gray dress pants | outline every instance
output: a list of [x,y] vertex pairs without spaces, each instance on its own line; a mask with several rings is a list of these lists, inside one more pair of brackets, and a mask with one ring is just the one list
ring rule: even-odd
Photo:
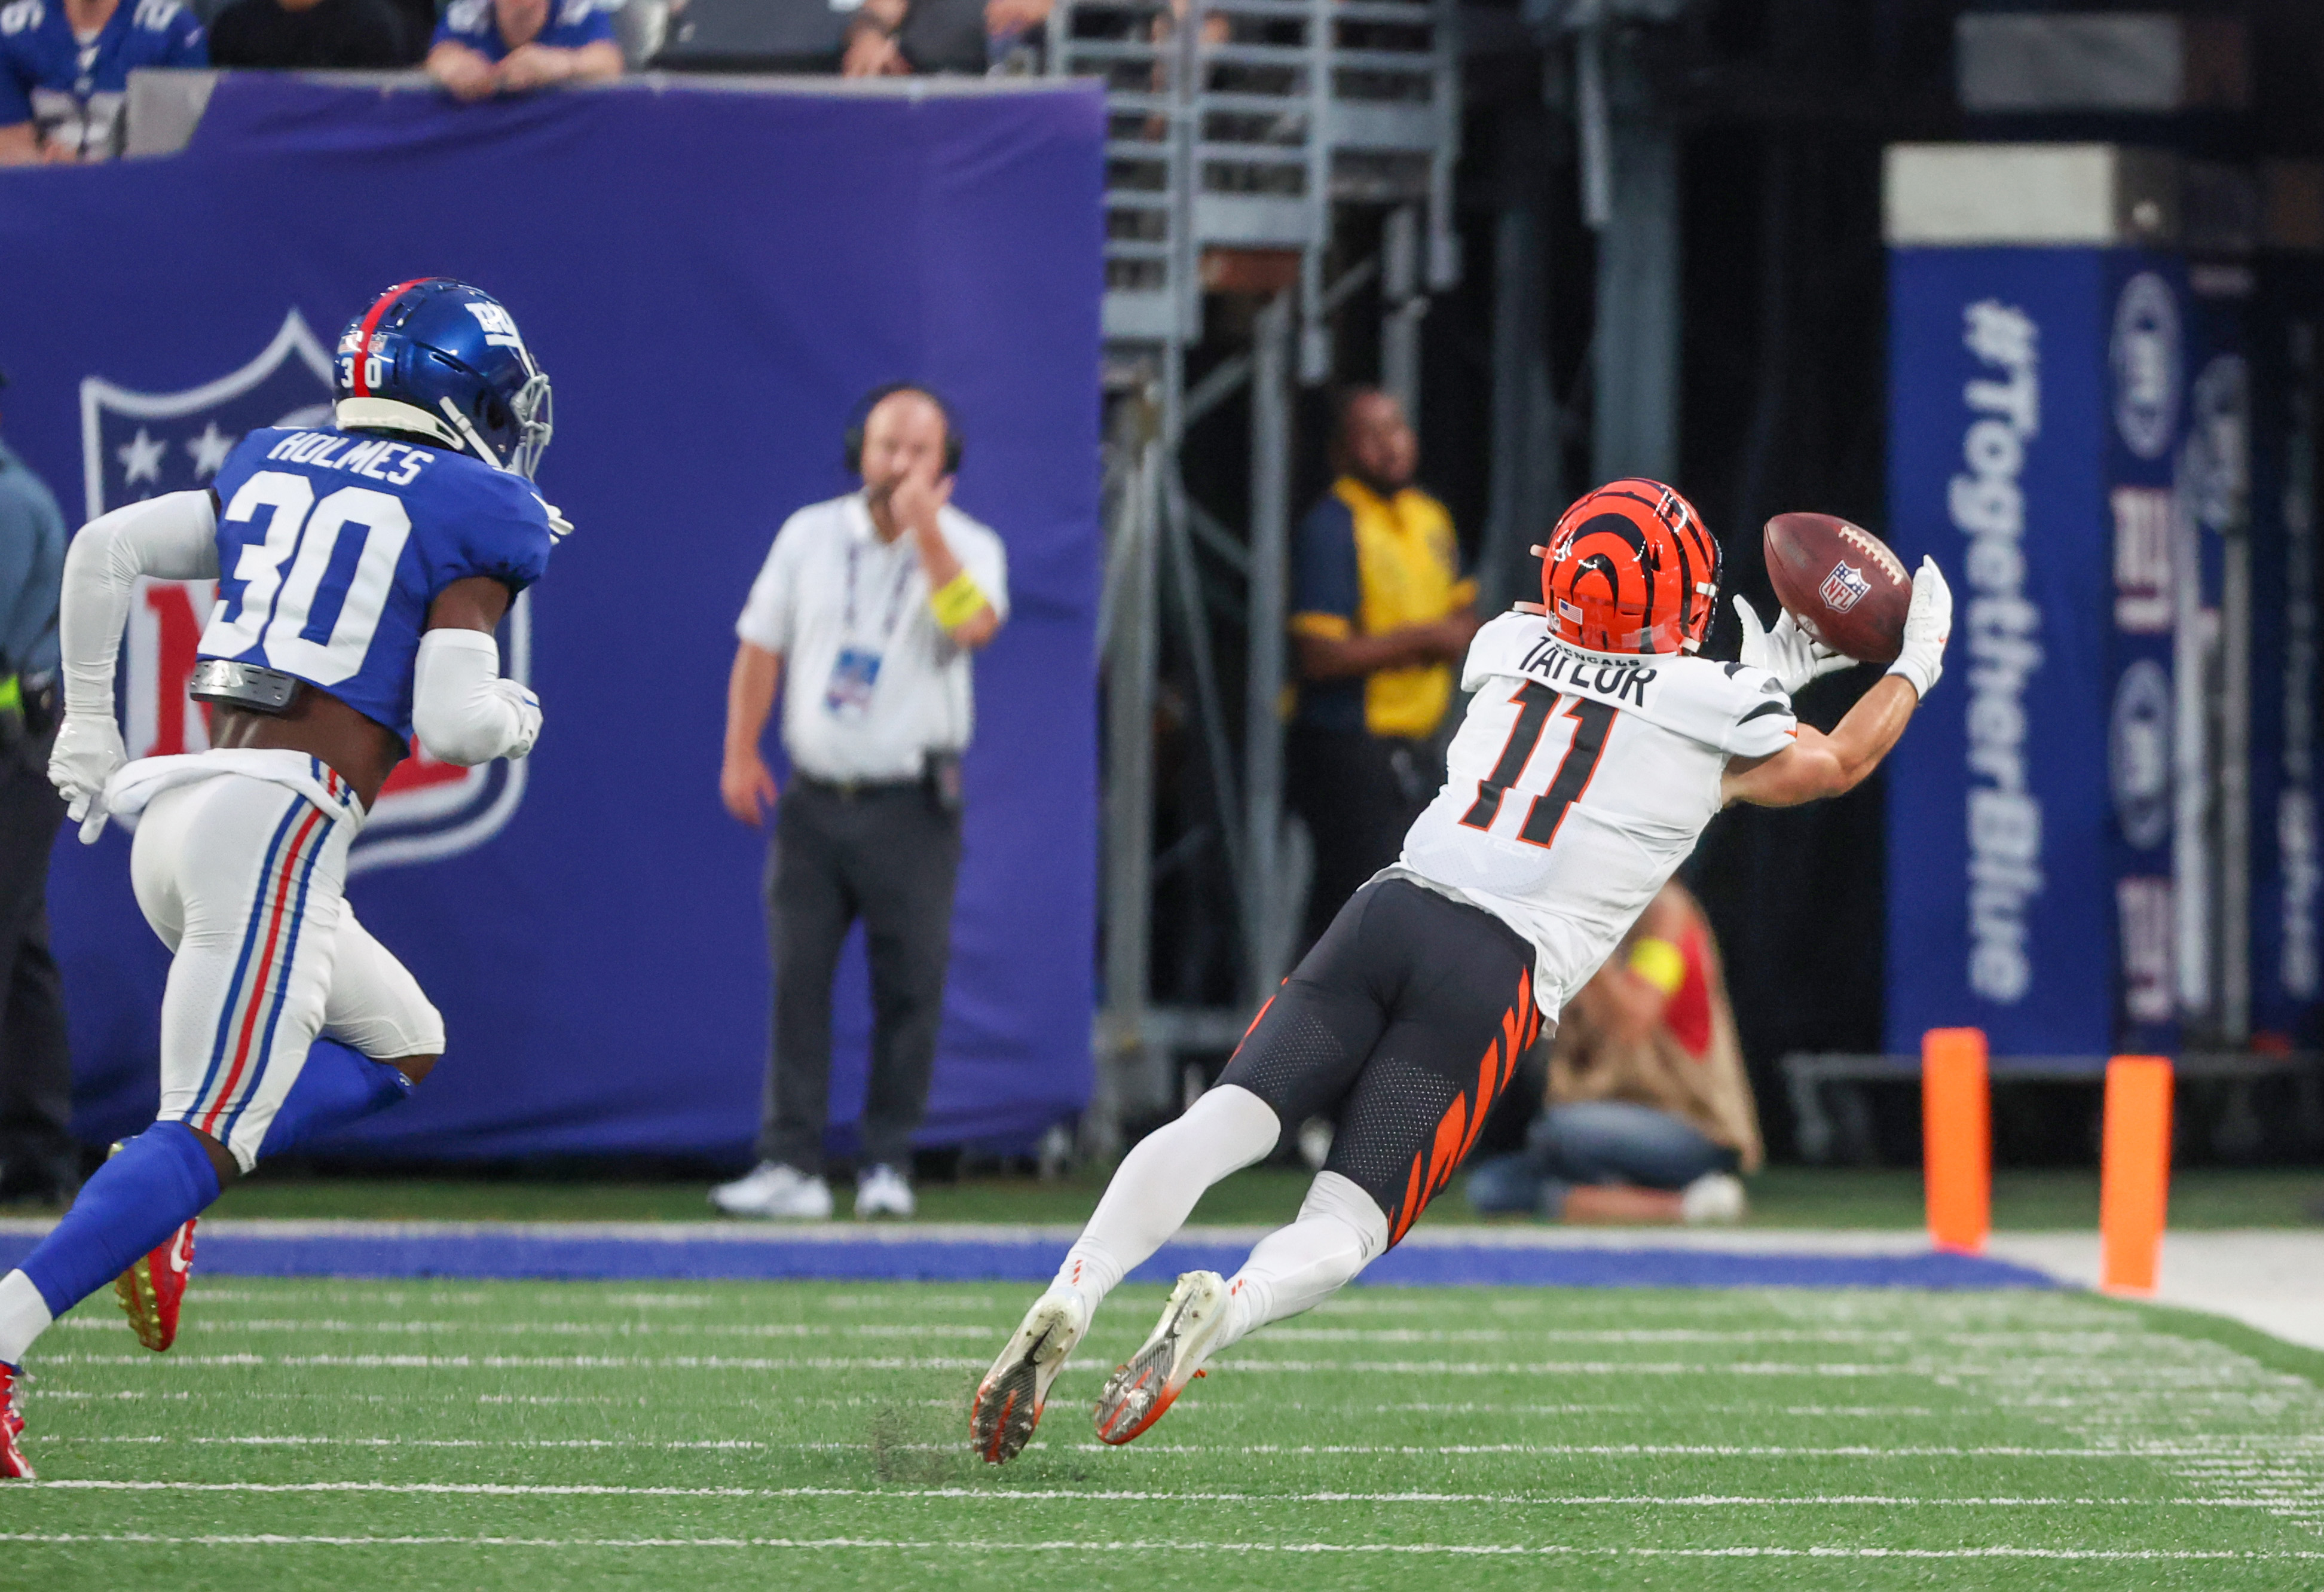
[[45,765],[51,736],[16,737],[0,748],[0,1200],[32,1199],[68,1202],[79,1184],[79,1146],[71,1131],[71,1078],[65,1011],[56,964],[50,950],[45,896],[51,844],[64,816],[65,803],[46,780]]
[[911,1138],[925,1111],[940,1022],[961,842],[960,815],[943,810],[918,783],[861,787],[851,791],[796,776],[779,800],[767,884],[774,981],[771,1056],[758,1150],[760,1157],[817,1176],[823,1170],[823,1135],[828,1112],[833,980],[844,940],[857,917],[865,925],[874,1017],[868,1092],[861,1129],[861,1165],[886,1164],[908,1173]]

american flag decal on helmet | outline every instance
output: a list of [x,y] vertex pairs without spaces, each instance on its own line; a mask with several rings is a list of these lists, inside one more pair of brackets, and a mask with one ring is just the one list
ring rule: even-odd
[[1821,584],[1820,595],[1823,602],[1836,614],[1848,612],[1870,591],[1870,583],[1860,569],[1842,562],[1837,565]]

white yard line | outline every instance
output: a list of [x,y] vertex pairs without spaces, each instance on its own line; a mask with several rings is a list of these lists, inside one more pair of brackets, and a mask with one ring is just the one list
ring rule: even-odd
[[[321,1368],[774,1372],[788,1371],[982,1371],[988,1361],[959,1356],[818,1356],[431,1355],[424,1354],[109,1354],[69,1352],[37,1357],[38,1366],[85,1365],[317,1367]],[[1790,1377],[1822,1379],[1899,1378],[2015,1378],[2023,1375],[2027,1361],[1984,1365],[1939,1357],[1871,1363],[1845,1362],[1341,1360],[1235,1357],[1219,1363],[1222,1372],[1256,1374],[1434,1376],[1597,1376],[1621,1375]],[[2147,1389],[2174,1374],[2184,1380],[2214,1383],[2224,1374],[2208,1365],[2117,1367],[2089,1360],[2036,1361],[2053,1369],[2061,1385],[2081,1390],[2134,1380]],[[1102,1356],[1069,1365],[1064,1374],[1081,1377],[1110,1374]]]
[[[2134,1445],[2075,1447],[1905,1445],[1544,1444],[1540,1443],[1248,1445],[1147,1442],[1130,1447],[1100,1443],[1058,1444],[1038,1440],[1030,1447],[1067,1449],[1092,1453],[1189,1453],[1281,1456],[1370,1456],[1452,1457],[1498,1455],[1554,1458],[1684,1457],[1726,1458],[2071,1458],[2113,1460],[2241,1460],[2272,1451],[2297,1456],[2324,1452],[2324,1439],[2241,1439],[2233,1450],[2161,1441]],[[332,1447],[487,1449],[634,1449],[678,1450],[737,1449],[770,1450],[859,1452],[882,1447],[890,1450],[949,1452],[965,1443],[779,1442],[752,1439],[636,1441],[607,1439],[428,1439],[401,1436],[120,1434],[55,1437],[34,1434],[40,1444],[106,1444],[143,1446]]]
[[2259,1501],[2192,1497],[1932,1497],[1867,1495],[1721,1495],[1490,1494],[1425,1491],[1269,1493],[1232,1491],[1064,1488],[792,1486],[770,1488],[576,1484],[412,1483],[363,1481],[270,1483],[102,1479],[37,1481],[20,1490],[204,1494],[364,1494],[469,1496],[551,1496],[798,1499],[903,1499],[964,1500],[1035,1504],[1061,1501],[1172,1503],[1269,1503],[1698,1508],[1821,1506],[2061,1508],[2114,1507],[2264,1508]]
[[[1534,1343],[1658,1346],[1790,1344],[1981,1348],[1993,1347],[2066,1348],[2077,1352],[2104,1352],[2151,1335],[2118,1330],[2020,1333],[1767,1328],[1723,1332],[1714,1329],[1439,1328],[1277,1327],[1268,1329],[1264,1342],[1360,1345]],[[274,1317],[238,1318],[201,1314],[188,1317],[183,1329],[189,1335],[235,1331],[399,1336],[443,1335],[652,1337],[716,1337],[779,1339],[853,1337],[912,1338],[1005,1339],[1010,1322],[706,1323],[568,1320],[483,1321]],[[117,1334],[124,1329],[118,1318],[109,1312],[68,1316],[56,1324],[61,1329]],[[1126,1344],[1135,1344],[1129,1323],[1120,1327]]]
[[1711,1548],[1589,1547],[1548,1544],[1368,1543],[1121,1540],[989,1541],[860,1538],[586,1538],[385,1535],[208,1534],[187,1536],[152,1533],[0,1532],[0,1541],[36,1545],[156,1544],[235,1547],[383,1547],[433,1546],[575,1550],[735,1549],[1004,1553],[1009,1552],[1092,1552],[1358,1555],[1433,1557],[1919,1560],[2008,1560],[2118,1561],[2301,1561],[2324,1560],[2324,1550],[2134,1550],[1991,1546],[1950,1549],[1894,1549],[1819,1545]]

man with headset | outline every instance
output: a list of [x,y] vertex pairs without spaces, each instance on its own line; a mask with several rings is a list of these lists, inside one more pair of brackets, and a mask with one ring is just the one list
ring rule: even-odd
[[[856,917],[865,923],[875,1023],[854,1206],[857,1217],[911,1216],[910,1139],[925,1108],[938,1032],[961,839],[959,760],[973,728],[970,653],[991,642],[1008,615],[1005,552],[996,533],[949,504],[963,442],[942,400],[918,384],[896,384],[868,394],[846,436],[848,466],[863,478],[862,490],[798,510],[781,527],[737,623],[720,792],[730,813],[754,828],[777,816],[767,884],[775,986],[773,1038],[756,1168],[711,1192],[716,1208],[737,1217],[825,1218],[834,1207],[823,1173],[823,1137],[828,1108],[832,982],[844,938]],[[784,685],[781,731],[792,777],[780,794],[760,746],[779,685]]]

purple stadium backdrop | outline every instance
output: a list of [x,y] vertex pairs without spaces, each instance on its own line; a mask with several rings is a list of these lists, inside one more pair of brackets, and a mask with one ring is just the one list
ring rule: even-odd
[[[409,764],[359,844],[350,900],[446,1012],[450,1053],[417,1097],[344,1142],[386,1154],[463,1157],[586,1152],[743,1152],[755,1126],[768,1021],[760,838],[724,816],[715,786],[733,616],[782,516],[845,488],[838,433],[858,393],[899,376],[929,381],[952,400],[968,443],[956,501],[1000,531],[1010,555],[1014,621],[978,663],[979,711],[949,997],[926,1142],[1028,1142],[1087,1098],[1093,986],[1102,100],[1083,88],[924,97],[622,88],[459,109],[434,97],[227,76],[186,153],[97,170],[0,172],[0,340],[9,439],[78,514],[208,479],[231,437],[325,402],[325,354],[345,320],[392,282],[436,273],[472,279],[508,302],[556,384],[556,436],[540,486],[577,526],[504,639],[545,699],[541,749],[513,775]],[[124,835],[88,848],[60,840],[51,901],[73,1024],[81,1133],[100,1141],[151,1120],[163,954],[133,904]],[[126,645],[126,728],[133,752],[201,745],[180,690],[207,593],[171,585],[147,593]],[[835,1119],[860,1109],[869,1008],[859,953],[843,972]]]

